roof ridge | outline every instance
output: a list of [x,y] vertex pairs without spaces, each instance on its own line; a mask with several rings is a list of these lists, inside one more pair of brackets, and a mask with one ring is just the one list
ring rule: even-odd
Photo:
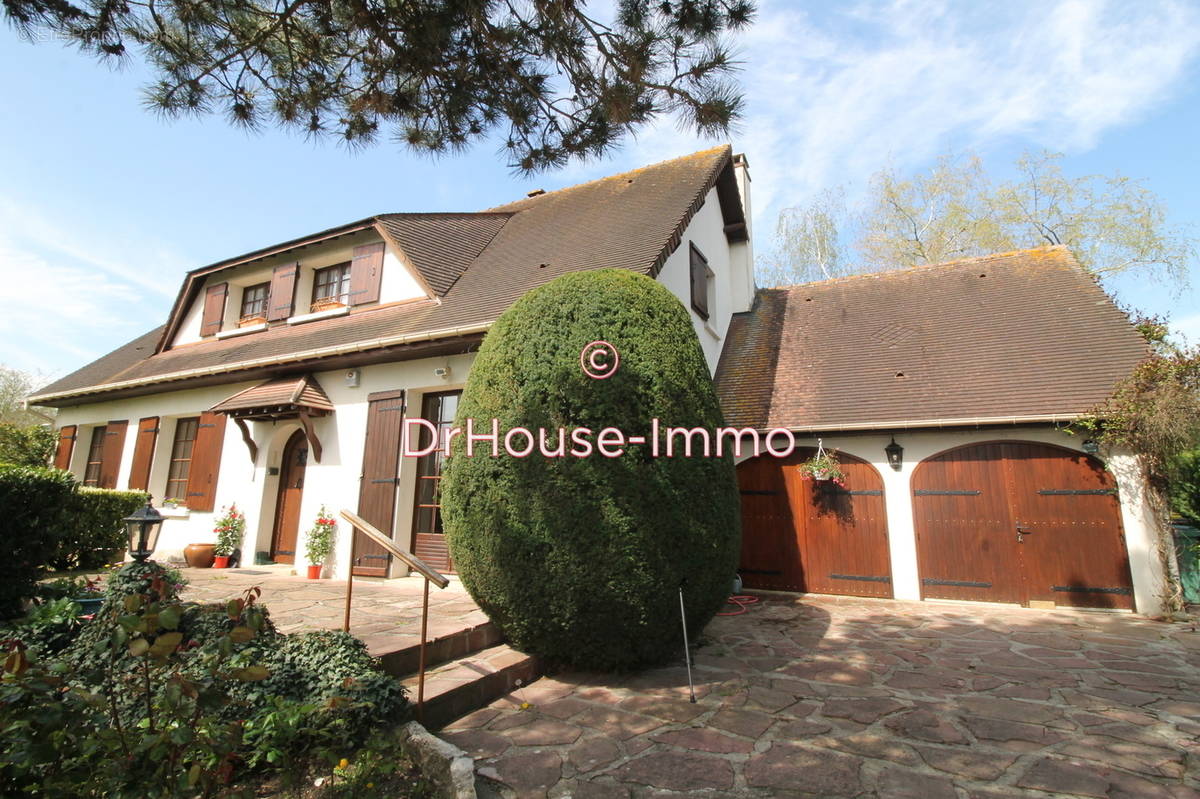
[[698,159],[712,155],[723,150],[728,150],[732,155],[732,146],[729,142],[689,154],[668,159],[628,170],[624,172],[590,180],[552,190],[530,197],[521,198],[489,208],[484,212],[515,213],[515,211],[504,211],[498,210],[521,204],[527,204],[586,187],[627,178],[631,175],[644,172],[670,164],[691,159]]
[[958,267],[997,260],[1009,259],[1034,253],[1063,252],[1070,258],[1071,265],[1082,269],[1068,246],[1059,244],[1012,250],[958,259],[930,264],[923,264],[907,267],[900,267],[872,272],[847,275],[823,280],[768,287],[763,287],[763,290],[789,290],[866,279],[908,274],[913,272]]
[[504,211],[447,211],[425,212],[386,212],[375,215],[374,219],[379,219],[391,217],[433,217],[462,216],[472,217],[487,216],[512,216],[514,212]]

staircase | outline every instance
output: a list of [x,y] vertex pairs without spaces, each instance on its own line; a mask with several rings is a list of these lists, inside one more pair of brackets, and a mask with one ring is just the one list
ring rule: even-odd
[[[490,621],[477,626],[458,630],[433,638],[426,644],[426,669],[423,712],[420,720],[427,729],[435,730],[466,714],[482,707],[541,676],[540,663],[536,657],[523,654],[502,643],[499,631]],[[379,655],[385,670],[401,679],[415,707],[418,693],[419,644],[414,643]]]

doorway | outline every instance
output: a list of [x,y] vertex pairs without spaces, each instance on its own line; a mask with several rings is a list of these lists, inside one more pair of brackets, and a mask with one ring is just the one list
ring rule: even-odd
[[289,438],[283,451],[275,518],[272,536],[271,557],[277,563],[294,563],[306,466],[308,454],[308,443],[302,430],[297,430]]

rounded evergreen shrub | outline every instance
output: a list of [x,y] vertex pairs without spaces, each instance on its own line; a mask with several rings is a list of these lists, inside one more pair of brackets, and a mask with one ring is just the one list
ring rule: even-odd
[[[681,457],[676,439],[676,457],[665,457],[665,440],[660,434],[659,457],[652,457],[649,439],[654,418],[663,426],[714,429],[723,423],[717,399],[690,317],[678,299],[656,281],[624,269],[567,274],[528,293],[498,318],[481,347],[459,405],[456,425],[465,429],[467,418],[475,420],[475,433],[490,432],[492,418],[499,420],[500,457],[492,457],[490,443],[477,444],[473,457],[466,455],[464,437],[455,437],[442,482],[442,508],[448,547],[465,588],[516,647],[559,663],[607,670],[655,663],[682,654],[679,589],[683,583],[690,635],[699,632],[728,596],[740,546],[739,498],[731,457]],[[545,452],[559,452],[558,429],[566,430],[562,450],[583,452],[573,434],[596,448],[589,457],[546,457],[540,446],[525,458],[505,454],[504,436],[515,427],[546,431]],[[583,373],[580,352],[597,339],[610,343],[620,355],[618,370],[604,380]],[[647,436],[647,444],[626,446],[618,458],[600,455],[601,429],[612,427],[629,436]],[[513,449],[525,449],[527,438],[514,433]]]

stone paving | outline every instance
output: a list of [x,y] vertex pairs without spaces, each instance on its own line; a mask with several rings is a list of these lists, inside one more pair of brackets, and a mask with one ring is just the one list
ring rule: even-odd
[[[292,574],[292,567],[274,565],[226,569],[181,569],[190,582],[181,597],[185,600],[199,602],[223,601],[240,595],[248,588],[258,585],[262,590],[261,601],[266,605],[279,630],[286,633],[317,629],[341,629],[344,617],[346,582],[334,580],[310,580]],[[420,631],[423,579],[418,576],[384,581],[355,578],[352,592],[351,633],[366,642],[371,653],[376,655],[417,643]],[[430,586],[429,638],[433,639],[484,623],[487,619],[455,579],[445,590]]]
[[706,630],[695,658],[697,704],[690,704],[683,663],[622,677],[577,672],[544,678],[450,725],[441,735],[477,757],[477,769],[521,797],[763,796],[882,797],[889,799],[997,799],[1004,797],[1199,797],[1200,786],[1200,635],[1193,625],[1160,623],[1124,614],[1025,610],[1001,607],[772,595],[740,616],[717,618]]

